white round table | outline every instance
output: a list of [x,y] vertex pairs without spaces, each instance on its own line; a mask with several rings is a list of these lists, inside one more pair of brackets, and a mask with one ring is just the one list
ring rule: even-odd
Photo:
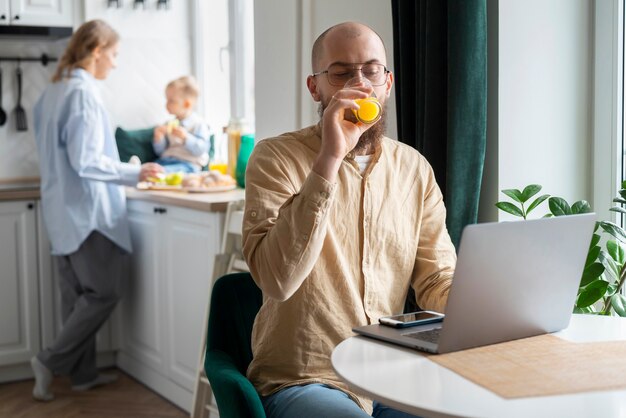
[[[336,347],[331,358],[333,367],[338,376],[348,384],[352,390],[394,408],[423,417],[566,417],[570,418],[581,417],[626,417],[626,390],[591,392],[555,396],[509,399],[504,399],[488,390],[427,359],[421,352],[356,335],[345,340]],[[573,315],[569,328],[554,334],[571,341],[580,342],[626,340],[626,318],[585,315]]]

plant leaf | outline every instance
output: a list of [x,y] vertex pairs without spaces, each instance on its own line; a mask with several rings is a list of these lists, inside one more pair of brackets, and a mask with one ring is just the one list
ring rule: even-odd
[[584,269],[583,274],[581,280],[580,286],[586,286],[600,277],[606,268],[600,262],[595,262],[590,265]]
[[554,216],[558,216],[571,215],[571,209],[569,205],[563,198],[557,197],[551,197],[548,202],[549,202],[549,206],[550,210]]
[[542,188],[542,186],[537,184],[532,184],[527,186],[526,186],[522,192],[522,202],[525,202],[540,191]]
[[609,285],[609,283],[603,280],[599,279],[589,284],[580,294],[577,299],[576,306],[580,308],[584,308],[592,305],[599,300],[604,296]]
[[611,211],[621,213],[626,213],[626,209],[621,207],[616,207],[618,206],[608,209]]
[[623,248],[617,241],[609,240],[606,244],[607,249],[608,253],[615,262],[619,265],[623,265],[625,261],[625,252]]
[[522,192],[516,189],[506,189],[501,192],[508,196],[514,200],[518,202],[523,202],[522,197]]
[[495,204],[499,209],[503,211],[519,217],[524,217],[522,210],[515,205],[509,202],[499,202]]
[[585,263],[585,267],[587,267],[593,263],[598,259],[599,254],[601,250],[600,246],[595,246],[591,248],[590,247]]
[[601,238],[599,234],[595,234],[595,232],[592,236],[591,245],[590,243],[590,248],[595,246],[599,243],[600,239]]
[[615,224],[611,222],[607,221],[600,221],[600,225],[603,230],[611,235],[623,243],[626,243],[626,232],[622,228]]
[[550,195],[546,194],[544,194],[533,201],[528,208],[526,212],[528,213],[535,208],[540,204],[550,197]]
[[613,259],[608,255],[606,251],[601,251],[598,258],[602,263],[605,267],[604,275],[607,276],[609,282],[614,282],[618,280],[619,274],[619,268]]
[[589,213],[591,212],[591,208],[590,204],[586,201],[585,200],[581,200],[574,203],[571,208],[572,214],[576,214]]
[[626,199],[626,189],[622,189],[618,192],[620,196],[624,199]]
[[611,305],[616,313],[621,317],[626,317],[626,298],[623,294],[616,293],[611,297],[610,302],[611,300]]
[[591,306],[583,308],[575,307],[573,312],[575,313],[584,314],[591,314],[595,313],[592,306]]
[[619,197],[615,197],[613,200],[614,203],[621,203],[626,204],[626,199]]

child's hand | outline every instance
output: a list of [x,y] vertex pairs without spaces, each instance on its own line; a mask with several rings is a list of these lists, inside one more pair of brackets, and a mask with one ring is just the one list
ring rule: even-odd
[[186,142],[187,134],[187,130],[179,126],[177,127],[173,127],[171,131],[170,136],[178,139],[180,143],[184,144]]
[[153,139],[155,143],[162,142],[167,132],[167,125],[163,125],[161,126],[157,126],[154,130],[154,134]]

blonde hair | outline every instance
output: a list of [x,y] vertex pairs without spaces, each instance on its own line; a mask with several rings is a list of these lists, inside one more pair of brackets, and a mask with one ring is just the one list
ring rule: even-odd
[[199,88],[197,82],[193,76],[183,76],[172,81],[167,84],[166,90],[171,88],[174,89],[181,94],[184,98],[189,99],[197,99],[199,95]]
[[64,53],[52,78],[52,82],[59,82],[73,70],[84,66],[91,59],[93,51],[99,47],[105,49],[116,44],[119,40],[119,35],[112,27],[102,20],[97,19],[86,22],[80,26],[72,36]]

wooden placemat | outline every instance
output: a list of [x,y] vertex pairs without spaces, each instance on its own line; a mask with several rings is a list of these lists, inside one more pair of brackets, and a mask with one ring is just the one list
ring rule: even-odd
[[556,395],[592,391],[626,389],[626,341],[579,343],[567,341],[552,335],[544,335],[445,354],[428,356],[430,360],[505,398],[514,398]]

